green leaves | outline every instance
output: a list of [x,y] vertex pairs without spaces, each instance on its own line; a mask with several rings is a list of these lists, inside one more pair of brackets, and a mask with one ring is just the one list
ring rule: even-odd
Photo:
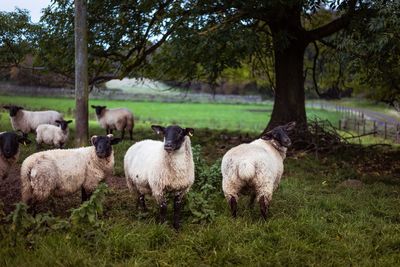
[[109,191],[108,186],[104,183],[100,184],[92,195],[89,201],[84,202],[79,208],[73,209],[70,218],[72,225],[77,225],[83,223],[83,224],[87,223],[91,225],[98,226],[100,225],[98,216],[103,214],[103,203],[106,195]]

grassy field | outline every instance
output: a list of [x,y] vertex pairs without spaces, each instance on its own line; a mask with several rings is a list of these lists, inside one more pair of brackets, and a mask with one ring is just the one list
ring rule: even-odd
[[[40,208],[44,211],[50,210],[54,215],[39,214],[35,219],[15,216],[25,213],[13,213],[14,217],[6,219],[0,208],[0,266],[203,266],[249,265],[254,266],[398,266],[400,262],[400,168],[400,154],[398,149],[382,147],[346,147],[330,155],[319,155],[318,160],[313,155],[300,153],[289,156],[285,163],[285,174],[271,204],[269,220],[261,222],[257,205],[252,209],[248,207],[248,197],[239,199],[239,212],[237,220],[231,219],[221,191],[221,179],[218,160],[231,147],[241,142],[244,131],[248,131],[252,139],[260,131],[251,124],[259,123],[262,128],[268,116],[265,112],[248,112],[249,108],[263,110],[270,107],[251,105],[227,105],[175,104],[109,101],[109,107],[126,106],[132,109],[139,118],[138,127],[135,131],[135,139],[157,138],[148,127],[153,122],[165,124],[174,122],[198,128],[192,139],[196,157],[196,181],[186,201],[183,216],[183,229],[178,233],[173,230],[169,222],[163,226],[157,223],[157,206],[149,199],[150,210],[147,214],[137,210],[135,201],[125,187],[122,169],[122,157],[132,142],[127,140],[115,146],[116,166],[114,181],[123,186],[110,185],[110,191],[102,203],[105,212],[97,217],[96,223],[84,222],[73,224],[69,222],[71,210],[79,208],[79,194],[70,197],[54,198]],[[21,98],[1,97],[1,103],[20,104],[35,109],[56,108],[71,117],[73,102],[67,99]],[[361,189],[341,188],[340,183],[348,179],[357,179],[365,183]],[[1,112],[0,130],[10,129],[8,115]],[[34,145],[22,147],[20,162],[34,151]],[[93,119],[89,127],[92,134],[104,133]],[[0,188],[13,183],[12,177],[0,182]],[[7,199],[2,198],[6,212],[11,204]],[[334,115],[326,114],[326,118],[335,119]],[[212,124],[206,116],[214,116]],[[95,105],[105,101],[93,101]],[[220,136],[238,137],[227,139]],[[172,206],[169,202],[169,215]]]
[[[133,111],[139,127],[143,126],[147,127],[154,123],[159,123],[168,124],[177,123],[186,127],[217,129],[224,129],[247,132],[259,133],[264,129],[266,124],[269,120],[272,109],[272,104],[258,105],[249,105],[189,103],[171,103],[149,102],[115,101],[103,100],[91,100],[89,105],[106,105],[111,108],[118,107],[126,107]],[[32,110],[37,110],[54,109],[64,113],[68,117],[72,118],[73,110],[75,103],[72,99],[59,98],[29,97],[0,96],[0,105],[7,104],[13,104],[20,105]],[[309,118],[329,119],[335,126],[340,118],[340,113],[325,111],[317,109],[307,109]],[[90,109],[91,115],[90,114],[91,123],[95,123],[94,109]],[[0,114],[3,121],[7,120],[8,116],[4,111]]]

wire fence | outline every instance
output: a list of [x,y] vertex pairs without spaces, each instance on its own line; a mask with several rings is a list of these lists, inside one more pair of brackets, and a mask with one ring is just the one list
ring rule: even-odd
[[355,133],[359,136],[363,136],[370,135],[376,137],[380,137],[386,140],[395,142],[396,143],[400,143],[400,121],[399,121],[392,117],[382,113],[368,110],[364,110],[352,108],[329,104],[323,103],[314,103],[310,105],[314,108],[319,108],[325,110],[335,111],[341,113],[342,117],[338,123],[338,130],[351,131]]

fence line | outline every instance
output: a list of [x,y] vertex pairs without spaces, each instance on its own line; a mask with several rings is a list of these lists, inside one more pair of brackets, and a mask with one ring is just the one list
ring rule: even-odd
[[[311,103],[311,108],[318,108],[324,110],[336,111],[337,112],[342,113],[343,117],[339,120],[338,127],[339,130],[352,131],[357,133],[357,135],[366,135],[370,134],[376,137],[381,137],[386,140],[392,140],[397,143],[400,143],[400,122],[397,120],[384,114],[372,111],[365,111],[342,106],[322,103]],[[378,117],[386,117],[387,120],[383,119],[375,118]]]

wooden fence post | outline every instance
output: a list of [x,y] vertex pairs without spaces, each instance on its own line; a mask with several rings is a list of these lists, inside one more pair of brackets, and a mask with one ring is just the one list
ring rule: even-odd
[[373,132],[374,132],[373,136],[376,137],[377,133],[376,121],[374,119],[373,124]]

